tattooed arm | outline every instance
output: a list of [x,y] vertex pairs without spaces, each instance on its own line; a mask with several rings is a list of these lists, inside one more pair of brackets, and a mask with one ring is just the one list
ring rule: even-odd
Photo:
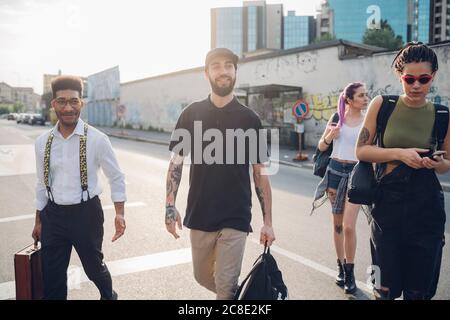
[[274,232],[272,226],[272,195],[270,183],[268,176],[265,172],[265,168],[264,164],[253,164],[253,175],[256,193],[260,203],[263,216],[263,226],[260,233],[260,243],[263,244],[267,241],[269,247],[275,239]]
[[376,126],[377,116],[383,101],[382,96],[377,96],[372,100],[370,104],[360,132],[356,148],[356,155],[359,160],[376,163],[381,163],[399,160],[414,168],[423,168],[422,159],[418,153],[428,152],[429,150],[425,149],[411,148],[407,149],[397,148],[381,148],[375,145],[374,144],[376,132]]
[[176,239],[180,238],[176,231],[176,223],[181,231],[182,228],[181,217],[178,211],[175,206],[176,198],[182,175],[183,163],[184,157],[174,154],[173,154],[170,162],[167,176],[166,187],[166,207],[165,222],[167,231],[173,235]]

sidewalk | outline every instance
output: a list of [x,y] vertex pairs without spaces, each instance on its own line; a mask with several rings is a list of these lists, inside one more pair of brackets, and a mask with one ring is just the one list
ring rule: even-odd
[[[125,139],[169,146],[169,143],[171,134],[166,132],[158,132],[139,130],[104,127],[95,127],[97,128],[109,136],[117,138]],[[306,168],[312,170],[313,166],[312,157],[316,149],[310,148],[306,149],[303,153],[308,155],[308,161],[296,162],[293,159],[297,153],[297,150],[293,150],[288,146],[280,146],[279,164],[300,168]],[[443,175],[438,175],[440,181],[443,189],[446,192],[450,192],[450,172]]]
[[[95,127],[102,131],[109,136],[117,138],[126,139],[157,144],[164,145],[169,145],[170,138],[171,134],[166,132],[159,132],[139,130],[104,127]],[[280,146],[280,157],[279,163],[285,165],[302,168],[308,168],[312,169],[313,166],[312,157],[315,151],[316,150],[311,148],[305,149],[303,153],[308,155],[308,161],[296,162],[292,160],[297,154],[297,150],[292,149],[288,146]]]

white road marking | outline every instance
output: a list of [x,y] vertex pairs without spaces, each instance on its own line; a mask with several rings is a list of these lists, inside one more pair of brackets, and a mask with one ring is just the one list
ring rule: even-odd
[[[329,276],[335,279],[336,271],[297,254],[281,248],[275,245],[270,246],[271,251],[272,251],[282,255],[288,258],[304,265],[310,268]],[[372,294],[372,290],[368,288],[366,283],[356,280],[356,285],[357,283],[358,288]],[[255,243],[259,245],[260,243],[258,239],[252,238],[250,240]]]
[[30,144],[23,144],[21,145],[0,145],[0,176],[12,176],[17,175],[32,174],[36,172],[35,161],[35,156],[34,145]]
[[15,299],[15,283],[14,281],[10,281],[8,282],[0,283],[0,300]]
[[[192,262],[191,249],[189,248],[175,250],[129,258],[108,262],[106,263],[112,276],[117,276],[157,269],[172,266],[189,263]],[[89,281],[82,268],[79,266],[70,265],[68,272],[68,278],[69,288],[75,288],[81,283]],[[0,283],[0,300],[15,299],[15,281],[9,281],[11,282]]]
[[[185,248],[176,250],[129,258],[114,261],[106,262],[110,271],[112,276],[117,276],[146,271],[158,269],[181,264],[192,263],[191,248]],[[292,260],[331,277],[335,278],[335,271],[311,260],[272,244],[271,251],[282,255]],[[79,284],[89,281],[83,270],[80,266],[70,265],[68,272],[69,289],[77,288]],[[0,300],[11,299],[15,299],[15,281],[0,283]],[[359,288],[371,294],[372,293],[365,283],[360,281],[356,281]],[[250,241],[259,245],[259,240],[251,238]]]
[[[35,218],[35,214],[32,214],[28,215],[24,215],[8,217],[4,218],[0,218],[0,223],[3,223],[17,221],[30,219],[34,219]],[[130,208],[143,207],[147,206],[147,204],[143,202],[134,202],[130,203],[125,203],[125,208]],[[103,210],[110,210],[114,209],[114,205],[105,205],[107,206],[103,206]]]

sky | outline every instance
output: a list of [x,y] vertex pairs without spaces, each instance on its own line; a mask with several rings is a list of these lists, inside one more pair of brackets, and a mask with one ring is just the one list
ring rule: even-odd
[[[210,9],[219,7],[242,6],[243,0],[83,0],[0,0],[0,80],[14,86],[33,87],[36,93],[42,94],[43,74],[56,74],[61,69],[63,74],[89,75],[118,65],[120,70],[121,83],[152,76],[201,66],[205,55],[210,48]],[[266,3],[282,3],[285,13],[289,10],[295,10],[297,15],[314,15],[322,0],[267,0]]]

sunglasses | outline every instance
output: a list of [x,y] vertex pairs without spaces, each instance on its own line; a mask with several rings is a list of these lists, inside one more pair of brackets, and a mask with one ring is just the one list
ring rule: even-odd
[[66,99],[64,98],[58,98],[53,101],[55,101],[57,106],[62,108],[64,107],[69,103],[71,107],[77,107],[81,106],[81,99],[77,98]]
[[420,84],[425,84],[429,83],[432,79],[433,77],[430,75],[413,76],[411,75],[405,75],[401,77],[403,81],[410,85],[414,84],[417,80]]

